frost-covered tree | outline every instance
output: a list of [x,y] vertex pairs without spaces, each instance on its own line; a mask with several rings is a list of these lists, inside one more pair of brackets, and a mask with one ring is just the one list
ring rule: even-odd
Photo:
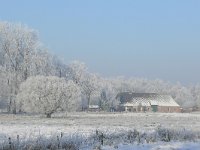
[[5,68],[0,65],[0,109],[2,109],[6,108],[9,92],[10,92],[9,87],[7,83],[7,80],[5,80],[7,76],[7,74]]
[[52,76],[44,77],[46,76],[35,76],[37,77],[32,77],[28,78],[25,82],[21,84],[19,93],[17,96],[17,102],[20,110],[21,109],[27,112],[33,112],[45,114],[47,117],[51,117],[51,115],[55,112],[59,110],[65,110],[67,111],[76,109],[77,105],[78,105],[78,101],[80,98],[80,91],[76,84],[73,83],[73,81],[68,81],[68,82],[63,78]]
[[200,108],[200,85],[198,84],[189,88],[191,89],[190,90],[192,95],[194,99],[195,105],[195,107]]
[[101,109],[104,110],[110,111],[110,109],[115,108],[119,105],[119,102],[117,98],[116,100],[116,96],[118,93],[116,89],[115,89],[113,84],[112,84],[110,80],[106,79],[104,79],[104,81],[103,79],[101,83],[101,87],[100,91],[101,89],[100,105]]
[[41,49],[39,50],[32,56],[32,60],[34,63],[32,65],[33,74],[31,75],[37,75],[50,76],[48,75],[54,76],[55,74],[55,67],[53,63],[53,56],[45,49]]
[[72,80],[78,85],[81,86],[82,82],[84,81],[88,74],[88,69],[86,65],[85,64],[85,63],[78,61],[74,61],[70,63],[67,68],[67,73],[66,75],[67,79]]
[[0,66],[5,69],[6,75],[3,80],[7,83],[7,86],[10,91],[6,93],[8,94],[5,99],[6,99],[8,106],[8,112],[16,113],[16,104],[15,100],[17,95],[20,84],[25,81],[28,77],[32,76],[41,75],[50,76],[48,75],[63,77],[65,73],[64,72],[66,67],[54,56],[51,55],[41,44],[38,39],[38,35],[36,31],[24,25],[20,24],[15,24],[7,22],[0,22]]
[[96,93],[98,94],[99,82],[98,77],[94,74],[88,74],[84,79],[82,83],[81,84],[82,93],[85,95],[87,102],[87,107],[88,109],[90,104],[91,98],[91,96]]
[[87,101],[87,108],[89,107],[92,95],[95,94],[95,93],[101,95],[98,93],[98,89],[100,82],[99,84],[99,79],[97,75],[95,74],[89,73],[87,68],[85,64],[81,62],[78,61],[74,61],[68,65],[67,79],[70,79],[74,81],[81,89],[81,90],[83,97],[85,97]]
[[67,65],[62,61],[64,60],[62,60],[58,57],[57,56],[53,56],[52,59],[53,64],[54,68],[54,75],[60,77],[61,78],[62,77],[66,77],[67,71]]
[[19,86],[21,82],[27,79],[30,76],[32,59],[32,53],[37,49],[38,43],[37,33],[33,30],[27,27],[20,24],[14,24],[6,22],[0,22],[0,44],[1,64],[6,70],[7,75],[5,79],[6,80],[10,90],[9,95],[8,111],[11,112],[15,113],[16,111],[16,104],[15,99],[18,92]]

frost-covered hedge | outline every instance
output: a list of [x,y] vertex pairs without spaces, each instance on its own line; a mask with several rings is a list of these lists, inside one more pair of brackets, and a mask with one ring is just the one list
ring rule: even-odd
[[134,130],[122,130],[116,133],[116,132],[110,133],[112,132],[108,132],[97,130],[93,133],[88,136],[83,134],[78,133],[72,134],[65,134],[61,133],[60,135],[56,135],[49,137],[41,136],[34,139],[20,139],[19,135],[15,138],[5,137],[4,138],[3,140],[1,136],[0,145],[0,149],[5,150],[27,150],[27,149],[31,150],[35,150],[58,149],[76,150],[83,149],[92,149],[94,148],[101,149],[101,145],[112,145],[114,146],[119,144],[136,144],[153,143],[162,141],[165,142],[172,142],[177,141],[181,142],[185,141],[194,142],[200,141],[200,132],[195,132],[183,129],[175,130],[160,127],[153,131],[140,132],[134,129]]

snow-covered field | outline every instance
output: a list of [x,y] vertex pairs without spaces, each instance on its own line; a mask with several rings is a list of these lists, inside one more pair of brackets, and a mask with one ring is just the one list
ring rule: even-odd
[[[132,145],[118,145],[117,149],[120,150],[199,150],[200,148],[200,143],[185,143],[175,142],[171,142],[169,143],[158,143],[150,144],[146,144],[136,145],[138,144]],[[101,149],[103,150],[116,150],[116,147],[106,146]]]
[[[43,117],[45,116],[33,115],[22,115],[0,114],[0,142],[4,141],[11,137],[11,139],[17,139],[17,135],[20,140],[27,139],[32,139],[43,136],[47,137],[60,136],[61,133],[66,136],[69,135],[76,135],[76,134],[84,136],[84,138],[96,133],[96,129],[106,134],[124,133],[135,129],[143,134],[145,132],[150,133],[154,131],[160,127],[175,130],[185,130],[192,133],[200,133],[200,114],[196,113],[197,114],[178,113],[180,114],[170,113],[87,113],[85,112],[83,113],[56,114],[50,119]],[[193,143],[193,141],[188,141],[188,139],[185,141],[171,141],[174,142],[170,144],[165,142],[159,143],[158,142],[154,143],[148,144],[144,142],[143,145],[131,144],[125,144],[115,143],[115,146],[111,145],[107,145],[101,148],[106,150],[111,149],[142,149],[194,149],[200,147],[199,139]]]

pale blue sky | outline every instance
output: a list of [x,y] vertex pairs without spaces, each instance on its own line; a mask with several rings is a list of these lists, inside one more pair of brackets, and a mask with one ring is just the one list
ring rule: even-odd
[[154,79],[158,78],[173,82],[179,81],[184,84],[196,83],[200,83],[200,0],[194,0],[136,0],[70,0],[72,1],[64,0],[0,0],[0,20],[14,22],[20,22],[39,31],[42,42],[55,54],[62,57],[68,62],[75,60],[84,61],[92,71],[108,77],[113,76],[121,76],[129,77],[133,76]]

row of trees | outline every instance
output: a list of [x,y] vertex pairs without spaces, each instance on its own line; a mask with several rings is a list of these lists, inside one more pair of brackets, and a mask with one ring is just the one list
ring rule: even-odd
[[50,75],[54,76],[58,76],[58,75],[62,76],[61,68],[62,63],[55,57],[49,54],[45,48],[41,44],[38,38],[38,35],[36,31],[25,26],[20,24],[14,24],[7,22],[0,22],[0,83],[0,89],[1,93],[0,94],[1,106],[6,105],[8,112],[16,113],[17,109],[16,101],[17,95],[19,91],[20,85],[30,77],[38,75],[50,76]]
[[169,94],[183,107],[187,107],[200,106],[200,86],[198,85],[186,87],[178,83],[174,84],[160,80],[150,80],[139,78],[132,78],[128,79],[122,78],[115,78],[109,79],[103,78],[98,75],[89,72],[87,67],[83,62],[75,61],[68,64],[63,62],[55,56],[51,55],[40,42],[36,31],[20,24],[15,24],[7,22],[0,22],[0,108],[7,108],[7,111],[11,113],[16,113],[17,111],[36,112],[45,113],[49,118],[56,110],[63,110],[68,111],[86,108],[91,104],[99,104],[103,110],[108,110],[112,107],[116,107],[119,103],[115,97],[120,92],[153,92]]

